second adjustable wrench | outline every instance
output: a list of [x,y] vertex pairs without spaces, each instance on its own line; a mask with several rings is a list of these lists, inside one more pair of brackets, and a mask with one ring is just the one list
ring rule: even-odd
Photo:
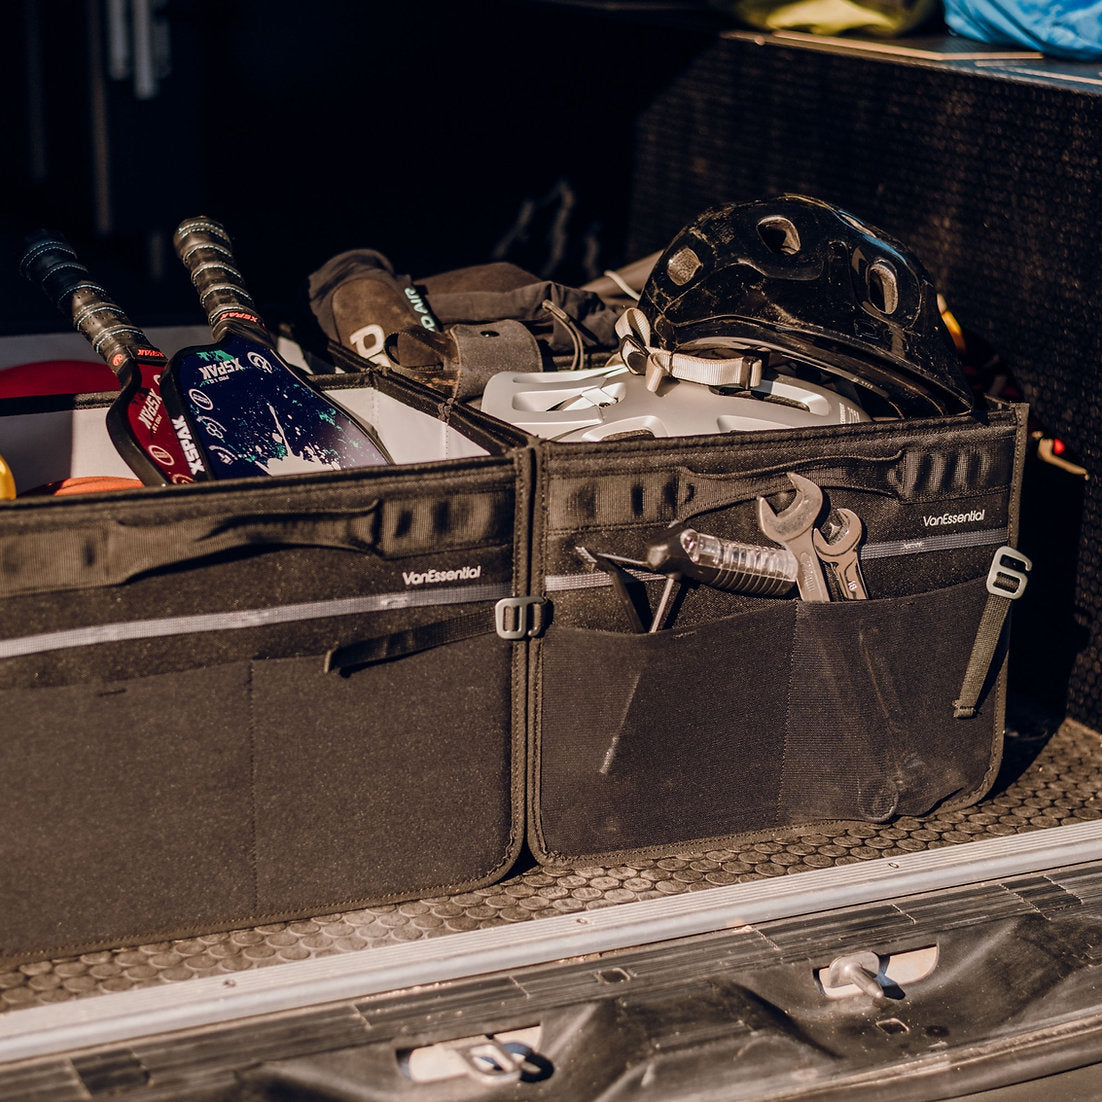
[[796,491],[795,499],[779,513],[775,512],[765,497],[758,497],[758,519],[761,530],[768,538],[787,547],[795,554],[798,565],[797,583],[801,599],[805,601],[830,601],[830,595],[812,539],[812,532],[823,503],[823,493],[819,487],[803,476],[788,472],[787,477]]

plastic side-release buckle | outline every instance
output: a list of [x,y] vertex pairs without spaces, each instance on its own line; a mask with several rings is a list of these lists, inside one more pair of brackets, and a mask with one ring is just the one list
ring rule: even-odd
[[497,634],[503,639],[514,640],[536,637],[541,633],[545,625],[544,609],[550,603],[543,597],[526,595],[502,598],[495,604],[495,625]]
[[1033,566],[1028,557],[1006,544],[996,549],[986,580],[988,596],[980,621],[958,698],[953,703],[955,718],[970,718],[974,716],[989,673],[995,660],[1011,603],[1023,594],[1028,580],[1027,573]]
[[995,553],[986,581],[987,593],[1012,600],[1019,598],[1025,590],[1028,580],[1028,573],[1032,568],[1032,561],[1019,551],[1007,545],[1002,545]]

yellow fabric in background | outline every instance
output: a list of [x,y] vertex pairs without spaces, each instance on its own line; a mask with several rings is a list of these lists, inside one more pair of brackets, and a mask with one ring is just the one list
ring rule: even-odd
[[793,0],[789,2],[770,2],[766,0],[710,0],[715,8],[733,15],[742,22],[756,28],[773,31],[794,30],[826,35],[835,35],[856,32],[886,37],[894,37],[914,29],[939,9],[938,0],[906,0],[862,3],[857,0]]

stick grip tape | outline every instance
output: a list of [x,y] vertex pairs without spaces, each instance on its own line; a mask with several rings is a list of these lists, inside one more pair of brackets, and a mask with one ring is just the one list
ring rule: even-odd
[[37,284],[115,372],[121,383],[120,392],[105,414],[106,429],[119,452],[142,481],[151,485],[192,482],[195,474],[164,406],[160,388],[160,375],[166,365],[166,357],[130,319],[99,284],[90,279],[88,270],[78,259],[71,245],[59,234],[42,229],[27,239],[19,268],[29,281]]
[[59,234],[44,229],[27,238],[20,266],[23,276],[40,287],[63,315],[71,318],[74,328],[83,335],[97,353],[120,377],[128,361],[163,363],[164,357],[115,302],[103,287],[91,279],[88,270],[78,259],[71,245]]
[[183,221],[174,234],[173,242],[178,256],[188,271],[206,315],[215,340],[221,340],[231,328],[245,329],[270,345],[271,339],[237,268],[230,237],[221,224],[203,215]]

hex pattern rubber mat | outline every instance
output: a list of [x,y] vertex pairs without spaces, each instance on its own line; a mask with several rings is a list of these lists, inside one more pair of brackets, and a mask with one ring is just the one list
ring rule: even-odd
[[493,886],[453,896],[433,898],[184,939],[27,963],[0,975],[0,1012],[157,984],[164,984],[483,928],[884,857],[1102,818],[1102,799],[1097,796],[1097,779],[1102,773],[1102,742],[1094,731],[1070,721],[1059,724],[1046,715],[1021,704],[1011,708],[1002,771],[990,795],[972,808],[917,818],[902,818],[885,825],[850,823],[800,833],[784,841],[758,841],[742,849],[714,849],[614,867],[526,867]]

